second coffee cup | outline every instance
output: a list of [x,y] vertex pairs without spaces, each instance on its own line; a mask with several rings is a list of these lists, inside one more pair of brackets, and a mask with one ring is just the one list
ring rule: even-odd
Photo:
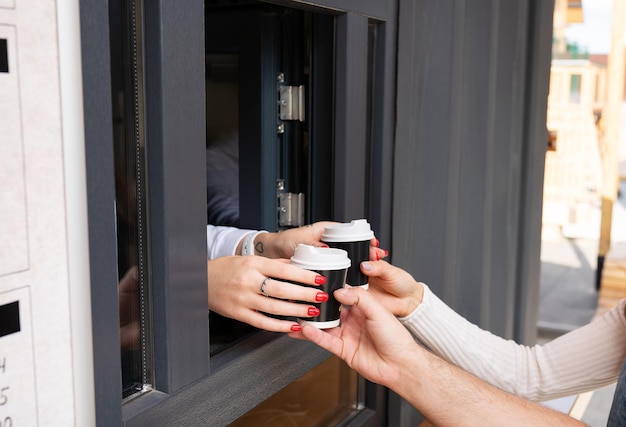
[[351,286],[360,286],[366,289],[368,288],[368,277],[361,272],[360,267],[361,262],[369,260],[370,250],[370,240],[375,236],[369,224],[366,219],[359,219],[346,223],[339,223],[326,226],[321,241],[327,244],[331,247],[346,250],[351,261],[351,265],[347,274],[346,283]]
[[340,303],[334,298],[334,291],[343,287],[345,283],[347,271],[351,263],[345,250],[330,248],[321,248],[303,244],[299,244],[290,260],[292,264],[305,269],[314,271],[326,278],[326,283],[320,286],[315,286],[329,295],[329,300],[325,302],[313,304],[320,310],[320,315],[313,317],[304,319],[313,325],[321,329],[336,327],[340,325]]

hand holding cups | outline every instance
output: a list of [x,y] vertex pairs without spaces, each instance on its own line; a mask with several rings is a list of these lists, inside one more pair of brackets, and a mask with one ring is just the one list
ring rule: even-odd
[[360,286],[366,289],[368,288],[368,277],[363,274],[360,269],[361,262],[369,260],[370,252],[370,240],[375,236],[369,224],[366,219],[353,220],[349,223],[342,223],[326,226],[321,241],[327,244],[332,248],[342,249],[346,251],[351,262],[351,266],[348,271],[347,276],[346,283],[351,286]]
[[329,295],[329,300],[322,303],[316,303],[315,306],[320,310],[320,314],[314,317],[303,319],[308,321],[312,325],[322,329],[339,326],[340,304],[334,297],[334,291],[343,287],[346,281],[347,271],[351,264],[346,251],[341,249],[316,247],[299,243],[290,261],[292,264],[305,269],[314,271],[326,278],[326,283],[321,286],[322,290]]

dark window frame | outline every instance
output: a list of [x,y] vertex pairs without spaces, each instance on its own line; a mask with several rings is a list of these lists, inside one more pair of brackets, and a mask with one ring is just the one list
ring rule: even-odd
[[[152,145],[150,152],[151,203],[160,208],[151,210],[153,277],[164,282],[155,287],[155,317],[166,320],[155,324],[156,389],[121,406],[121,379],[111,373],[120,372],[117,294],[115,284],[117,280],[112,142],[108,11],[106,3],[86,0],[80,6],[85,120],[92,303],[97,425],[140,425],[165,422],[192,423],[200,417],[208,424],[219,425],[232,421],[327,358],[329,354],[312,344],[269,333],[261,333],[241,345],[254,350],[246,351],[237,346],[209,360],[206,300],[206,238],[204,232],[206,199],[204,188],[204,95],[196,89],[204,85],[203,0],[182,4],[173,0],[146,2],[146,59],[147,134]],[[388,73],[395,22],[395,2],[363,1],[356,6],[344,0],[326,0],[317,3],[338,13],[338,48],[347,58],[337,66],[337,93],[346,97],[336,104],[337,117],[343,120],[366,119],[359,99],[346,96],[355,82],[364,82],[367,67],[357,67],[367,58],[367,17],[394,24],[386,28],[385,55],[378,59],[381,69]],[[390,239],[390,206],[363,206],[364,183],[357,183],[357,191],[335,199],[335,219],[342,220],[363,215],[370,210],[382,232],[376,234],[383,239]],[[335,136],[338,145],[347,144],[335,154],[334,171],[337,182],[349,179],[346,171],[357,168],[360,176],[365,176],[364,166],[353,166],[343,150],[347,148],[361,156],[370,148],[358,136],[365,132],[340,127]],[[393,131],[392,113],[377,112],[375,122],[383,121],[375,132],[376,145],[386,150],[390,148]],[[393,76],[388,74],[374,89],[386,106],[393,105]],[[382,413],[365,409],[350,425],[382,423]],[[384,405],[384,389],[368,388],[368,404]],[[372,170],[390,163],[388,154],[372,164]],[[391,170],[387,169],[382,178],[390,186]],[[305,7],[303,2],[280,2],[296,7]],[[181,84],[181,71],[189,78]],[[248,378],[244,384],[232,378]]]

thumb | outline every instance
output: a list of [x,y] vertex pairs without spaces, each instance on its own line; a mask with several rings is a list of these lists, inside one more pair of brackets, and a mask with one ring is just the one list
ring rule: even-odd
[[383,319],[387,316],[393,317],[373,296],[371,293],[359,287],[345,287],[335,291],[334,294],[335,298],[344,306],[358,307],[367,319]]
[[392,274],[394,267],[387,262],[383,260],[377,261],[365,261],[361,263],[360,268],[363,273],[367,276],[371,277],[375,277],[380,276],[384,278]]

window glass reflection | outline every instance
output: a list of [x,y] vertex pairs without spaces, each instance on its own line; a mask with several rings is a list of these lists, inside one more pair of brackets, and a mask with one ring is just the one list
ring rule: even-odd
[[113,101],[114,152],[118,264],[118,288],[120,319],[120,338],[123,396],[127,397],[143,390],[145,385],[151,383],[149,324],[148,248],[147,215],[147,180],[143,120],[143,79],[141,19],[141,1],[129,0],[119,0],[110,2],[112,91]]
[[265,401],[228,426],[231,427],[264,426],[281,427],[308,427],[338,425],[347,420],[352,413],[361,408],[357,400],[358,382],[358,375],[339,359],[333,356]]

